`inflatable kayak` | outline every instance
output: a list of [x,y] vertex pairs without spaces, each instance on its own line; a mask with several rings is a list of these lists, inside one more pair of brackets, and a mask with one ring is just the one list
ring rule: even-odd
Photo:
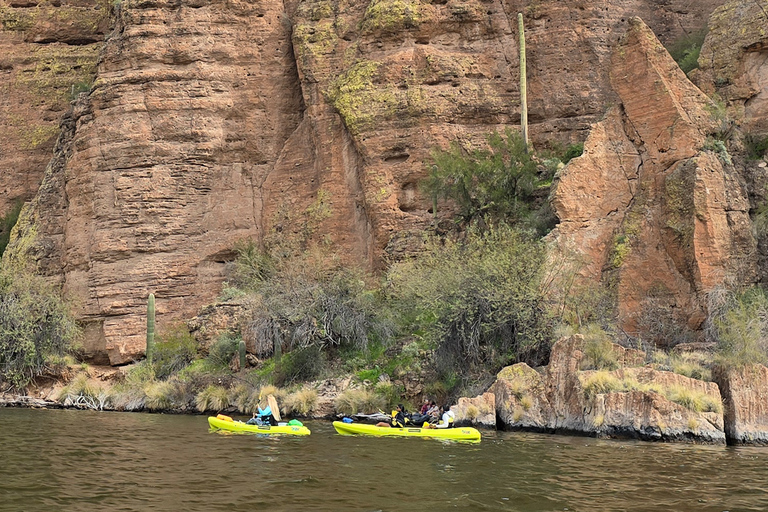
[[334,421],[333,425],[337,432],[342,435],[396,436],[433,438],[466,441],[479,442],[481,438],[480,432],[477,429],[469,427],[438,429],[427,429],[415,427],[409,428],[395,428],[379,427],[374,425],[357,423],[346,423],[339,421]]
[[237,432],[264,434],[303,435],[310,435],[310,430],[306,427],[302,425],[279,424],[278,426],[267,426],[251,425],[241,421],[235,420],[223,415],[219,415],[216,417],[208,417],[209,426],[213,429]]

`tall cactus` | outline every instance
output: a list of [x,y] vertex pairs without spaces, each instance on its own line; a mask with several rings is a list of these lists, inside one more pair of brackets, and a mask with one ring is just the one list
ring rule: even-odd
[[146,358],[151,361],[154,350],[155,324],[155,298],[154,294],[150,293],[148,298],[147,309],[147,327],[146,350]]
[[528,131],[527,98],[527,82],[526,59],[525,38],[524,29],[523,14],[518,12],[519,48],[520,46],[520,96],[521,124],[521,135],[523,140],[526,153],[529,151]]
[[239,352],[239,356],[240,370],[241,370],[245,369],[246,363],[246,346],[245,341],[241,339],[239,342],[239,347],[238,345]]

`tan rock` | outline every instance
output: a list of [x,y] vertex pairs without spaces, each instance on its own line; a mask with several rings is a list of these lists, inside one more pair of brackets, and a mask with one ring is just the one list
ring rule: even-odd
[[496,425],[496,412],[495,393],[488,392],[473,398],[461,397],[451,408],[455,415],[455,421],[457,426],[462,426],[469,425],[495,429]]
[[764,445],[768,444],[768,368],[761,365],[748,365],[739,369],[718,369],[714,375],[722,391],[726,413],[725,429],[729,442],[736,444],[751,444]]
[[697,83],[711,91],[717,91],[728,104],[730,114],[736,118],[745,130],[763,132],[768,131],[768,29],[768,0],[743,1],[733,0],[725,3],[713,11],[708,24],[709,31],[700,52],[699,63],[700,68],[696,77]]
[[[490,390],[495,395],[498,416],[504,428],[551,432],[589,433],[599,436],[637,438],[646,440],[687,441],[721,444],[725,439],[720,393],[716,384],[697,380],[669,372],[658,371],[648,367],[623,367],[611,372],[580,371],[584,340],[580,334],[559,340],[553,347],[550,362],[545,372],[540,373],[520,363],[502,370]],[[669,400],[674,392],[690,401],[706,401],[711,410],[699,412]],[[616,383],[606,392],[595,392],[591,380],[599,375],[603,381]],[[644,359],[632,351],[627,351],[629,364],[640,363]]]
[[585,145],[585,154],[565,166],[553,195],[553,204],[562,224],[550,236],[561,252],[575,252],[584,263],[579,272],[581,279],[614,283],[622,328],[631,333],[639,331],[639,320],[651,301],[671,312],[681,324],[698,330],[706,315],[706,293],[736,275],[741,283],[756,279],[756,244],[751,232],[745,187],[727,158],[708,149],[708,136],[717,126],[710,114],[711,101],[690,83],[645,24],[636,17],[630,21],[628,33],[612,56],[611,82],[622,103],[594,127]]

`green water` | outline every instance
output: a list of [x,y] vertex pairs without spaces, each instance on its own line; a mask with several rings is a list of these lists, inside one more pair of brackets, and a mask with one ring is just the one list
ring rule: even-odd
[[529,434],[486,432],[480,444],[461,444],[422,439],[343,437],[336,434],[329,422],[308,422],[312,436],[278,438],[210,433],[205,416],[187,416],[0,408],[0,511],[198,511],[221,510],[252,511],[488,511],[768,511],[768,449],[659,444]]

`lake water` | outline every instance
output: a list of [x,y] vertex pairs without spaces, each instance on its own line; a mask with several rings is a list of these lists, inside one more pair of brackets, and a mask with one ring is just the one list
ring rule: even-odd
[[484,511],[752,511],[768,511],[768,448],[680,445],[485,431],[480,444],[464,444],[412,438],[375,438],[338,436],[328,422],[308,422],[312,436],[279,438],[209,432],[206,417],[148,414],[0,408],[0,510],[5,511],[419,511],[437,512],[447,510]]

